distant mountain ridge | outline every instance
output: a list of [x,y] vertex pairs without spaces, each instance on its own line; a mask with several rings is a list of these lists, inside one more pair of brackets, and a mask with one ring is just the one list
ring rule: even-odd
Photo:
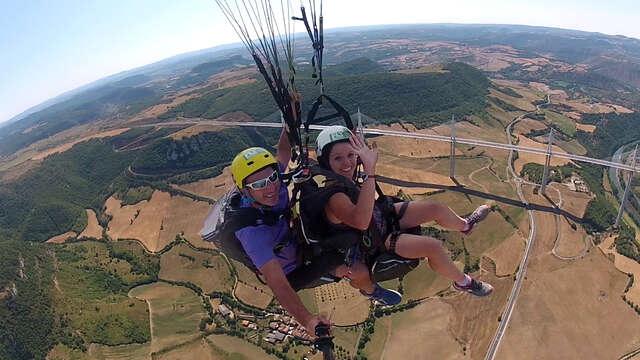
[[[535,71],[524,69],[524,64],[515,64],[505,69],[482,69],[500,77],[539,82],[562,87],[570,94],[586,89],[594,89],[604,101],[612,102],[619,99],[640,108],[640,40],[626,37],[563,29],[517,25],[415,24],[356,27],[327,30],[325,36],[325,63],[330,74],[330,65],[342,63],[361,58],[373,60],[387,70],[405,69],[434,63],[465,62],[473,66],[482,67],[483,57],[490,56],[492,51],[502,51],[509,56],[533,59],[540,58],[547,59],[550,65]],[[5,157],[30,144],[76,125],[111,118],[131,117],[134,112],[163,102],[165,95],[206,82],[209,77],[223,71],[252,64],[241,44],[231,44],[178,55],[141,67],[109,76],[68,92],[29,109],[0,126],[0,157]],[[310,61],[312,49],[304,34],[296,34],[301,40],[296,42],[296,61]],[[585,69],[589,72],[585,74],[566,69],[571,66],[557,67],[558,62]],[[148,91],[124,89],[145,87]],[[109,94],[116,87],[121,94]],[[99,99],[101,104],[88,104]],[[25,131],[36,126],[38,131]]]

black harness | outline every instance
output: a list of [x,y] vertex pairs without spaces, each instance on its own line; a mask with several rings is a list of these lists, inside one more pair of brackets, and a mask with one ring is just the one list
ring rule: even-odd
[[317,245],[325,251],[331,251],[338,250],[344,254],[344,263],[350,265],[354,259],[361,259],[370,270],[373,280],[381,281],[403,275],[417,266],[420,260],[415,259],[405,259],[395,254],[395,246],[390,247],[388,252],[384,244],[388,234],[392,234],[393,246],[401,233],[419,233],[419,228],[400,230],[399,221],[406,209],[406,205],[402,207],[400,212],[396,214],[394,203],[403,201],[398,198],[384,195],[376,183],[378,195],[375,206],[381,211],[382,219],[386,224],[386,233],[381,233],[376,225],[372,222],[366,231],[362,231],[345,226],[340,228],[330,224],[324,215],[325,207],[331,197],[337,193],[344,193],[356,204],[360,191],[361,183],[356,183],[344,177],[315,165],[310,167],[311,179],[299,185],[301,193],[298,210],[299,222],[297,237],[304,239],[307,244]]

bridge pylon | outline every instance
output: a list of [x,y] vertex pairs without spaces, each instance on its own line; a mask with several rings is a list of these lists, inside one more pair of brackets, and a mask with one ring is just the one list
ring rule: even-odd
[[541,193],[546,196],[546,188],[548,180],[549,170],[552,153],[553,135],[553,128],[550,128],[549,136],[548,141],[548,148],[546,157],[545,164],[542,181],[541,186]]
[[[615,223],[614,227],[619,227],[628,199],[630,192],[632,182],[635,171],[631,169],[629,176],[629,178],[625,187],[625,191],[617,217]],[[637,157],[638,145],[636,145],[634,152],[632,156],[631,166],[634,170],[635,168]],[[617,172],[616,175],[617,177]]]
[[455,126],[456,122],[455,121],[455,115],[452,115],[451,124],[451,133],[450,154],[450,178],[453,179],[455,178],[455,147],[456,143]]

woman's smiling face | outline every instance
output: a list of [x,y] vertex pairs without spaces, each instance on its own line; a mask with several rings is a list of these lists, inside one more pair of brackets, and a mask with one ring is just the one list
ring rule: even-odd
[[357,166],[357,155],[352,145],[348,142],[339,142],[332,146],[329,155],[329,165],[331,170],[336,173],[350,179],[352,178]]

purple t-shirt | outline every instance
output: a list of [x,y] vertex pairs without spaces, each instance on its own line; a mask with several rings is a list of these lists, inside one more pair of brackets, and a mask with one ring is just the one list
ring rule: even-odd
[[[235,232],[236,237],[239,239],[245,251],[257,268],[259,269],[270,260],[277,258],[285,274],[289,273],[295,269],[297,264],[297,259],[296,244],[289,231],[289,226],[287,218],[282,218],[273,226],[264,225],[250,226],[241,229]],[[278,203],[273,207],[272,211],[281,211],[287,208],[289,204],[289,196],[287,187],[283,184],[281,184]],[[280,242],[285,237],[289,238],[288,239],[283,249],[276,255],[273,250]],[[243,196],[241,207],[250,207],[249,202]]]

